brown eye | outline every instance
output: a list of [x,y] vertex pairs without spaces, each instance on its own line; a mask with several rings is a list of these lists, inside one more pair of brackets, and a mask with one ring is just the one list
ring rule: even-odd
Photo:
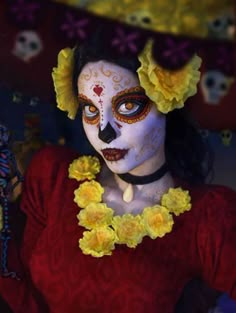
[[94,106],[90,105],[89,107],[89,111],[92,113],[96,113],[97,110]]
[[132,110],[134,108],[134,104],[131,102],[129,102],[125,104],[125,108],[128,110]]
[[124,102],[126,103],[121,103],[118,108],[117,111],[119,114],[124,115],[131,115],[135,114],[139,109],[141,107],[137,104],[133,102]]
[[88,105],[84,105],[83,110],[83,114],[84,120],[88,123],[93,124],[97,123],[99,116],[99,111],[94,105],[86,104]]
[[113,97],[112,102],[112,110],[113,114],[118,121],[124,122],[129,124],[137,122],[145,118],[150,111],[151,107],[151,103],[149,99],[145,94],[143,90],[135,89],[135,92],[125,93],[124,92],[119,94],[115,97]]
[[89,118],[93,118],[93,117],[97,116],[98,112],[98,110],[95,106],[91,105],[85,105],[84,108],[84,112],[85,116]]

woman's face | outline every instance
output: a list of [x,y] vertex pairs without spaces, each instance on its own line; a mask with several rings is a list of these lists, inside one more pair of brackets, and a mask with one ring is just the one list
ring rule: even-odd
[[124,173],[129,172],[145,162],[157,154],[161,144],[163,144],[165,135],[165,116],[157,112],[155,105],[149,100],[139,82],[138,77],[128,70],[112,63],[104,61],[86,63],[78,78],[79,102],[83,109],[83,126],[88,139],[97,152],[103,157],[110,170],[115,173]]

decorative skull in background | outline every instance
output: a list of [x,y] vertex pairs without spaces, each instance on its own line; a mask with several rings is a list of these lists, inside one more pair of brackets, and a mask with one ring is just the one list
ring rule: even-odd
[[211,70],[206,72],[202,75],[202,76],[200,84],[201,89],[206,103],[215,105],[219,104],[221,100],[227,93],[232,82],[232,78],[226,76],[221,72],[217,70]]
[[27,30],[20,32],[16,37],[14,48],[13,47],[12,53],[20,59],[25,62],[29,62],[33,57],[35,57],[42,51],[43,47],[42,41],[39,36],[35,31]]
[[153,17],[150,11],[148,10],[138,10],[127,15],[125,19],[125,22],[132,25],[145,28],[149,28],[153,22]]
[[208,33],[209,37],[223,39],[234,39],[236,29],[234,12],[228,12],[224,14],[215,18],[208,22]]
[[231,130],[227,129],[223,130],[222,130],[220,134],[222,142],[225,146],[230,146],[232,138],[233,135]]

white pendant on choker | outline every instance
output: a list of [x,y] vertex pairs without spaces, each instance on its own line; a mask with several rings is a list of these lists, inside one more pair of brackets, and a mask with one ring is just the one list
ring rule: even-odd
[[124,191],[123,194],[123,201],[127,202],[125,203],[129,203],[133,200],[134,194],[133,186],[132,184],[128,184],[128,185]]

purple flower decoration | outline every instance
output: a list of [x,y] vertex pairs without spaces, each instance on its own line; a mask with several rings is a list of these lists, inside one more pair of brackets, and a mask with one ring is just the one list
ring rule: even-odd
[[195,51],[195,46],[192,41],[186,38],[176,37],[168,35],[161,35],[155,36],[154,51],[154,56],[157,62],[163,67],[170,70],[177,70],[184,66],[190,59],[193,55]]
[[163,57],[166,58],[171,58],[172,62],[176,65],[179,60],[179,58],[183,60],[184,62],[188,61],[189,57],[189,53],[188,55],[187,50],[189,47],[189,41],[184,41],[177,43],[171,38],[170,37],[166,39],[166,49],[163,53]]
[[136,53],[138,50],[138,48],[134,41],[136,41],[139,37],[139,33],[135,32],[127,33],[120,27],[119,26],[116,30],[116,34],[117,36],[112,40],[111,45],[117,47],[120,53],[123,53],[127,51],[128,50],[133,53]]
[[67,37],[71,39],[74,38],[86,39],[86,33],[84,29],[83,29],[89,22],[89,18],[77,19],[70,13],[66,13],[66,20],[63,25],[62,23],[61,30],[66,32]]
[[30,22],[33,22],[35,18],[35,12],[40,8],[40,4],[35,2],[33,2],[29,3],[29,1],[21,0],[17,0],[14,5],[12,5],[10,9],[12,13],[16,16],[16,18],[18,21],[22,21],[26,20]]

